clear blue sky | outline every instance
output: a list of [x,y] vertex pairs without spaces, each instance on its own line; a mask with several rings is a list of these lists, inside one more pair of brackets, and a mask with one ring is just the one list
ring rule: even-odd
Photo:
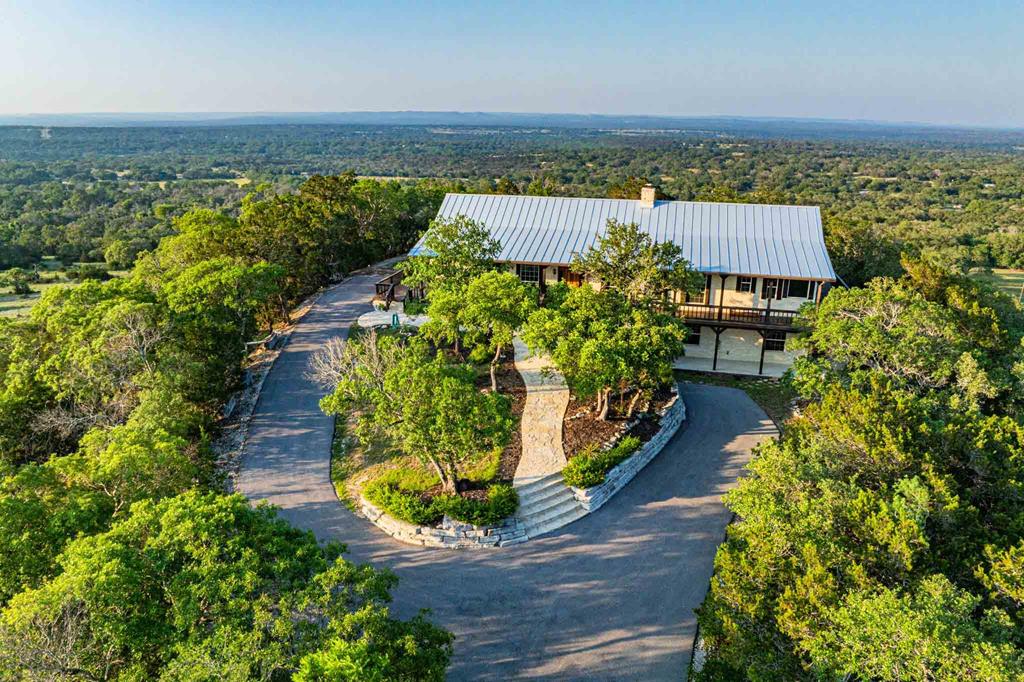
[[1024,3],[971,1],[751,2],[515,2],[191,2],[0,0],[0,113],[434,110],[822,117],[1014,126],[1024,126]]

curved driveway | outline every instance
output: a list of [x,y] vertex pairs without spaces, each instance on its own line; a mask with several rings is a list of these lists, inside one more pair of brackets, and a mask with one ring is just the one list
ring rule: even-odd
[[299,325],[267,377],[250,426],[250,435],[237,488],[255,501],[265,499],[280,507],[282,516],[326,540],[340,540],[348,545],[348,558],[391,568],[401,579],[394,593],[393,612],[407,618],[423,606],[432,610],[431,619],[457,634],[451,679],[660,680],[684,679],[695,632],[694,609],[702,602],[712,570],[714,552],[730,516],[721,502],[721,494],[733,485],[754,444],[777,433],[771,421],[742,391],[687,383],[680,386],[688,409],[688,424],[638,477],[599,511],[547,536],[504,549],[451,551],[419,548],[399,543],[344,508],[335,497],[328,475],[332,421],[316,407],[321,391],[303,376],[309,355],[332,336],[345,335],[352,320],[368,309],[376,276],[358,276],[326,292]]

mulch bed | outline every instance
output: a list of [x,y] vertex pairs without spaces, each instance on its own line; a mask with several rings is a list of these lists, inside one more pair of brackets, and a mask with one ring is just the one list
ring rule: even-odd
[[650,440],[659,430],[660,420],[656,412],[664,407],[674,394],[666,387],[655,392],[647,411],[634,413],[642,419],[625,433],[622,428],[626,421],[625,410],[628,406],[628,396],[623,405],[623,413],[618,412],[618,399],[614,396],[607,420],[599,420],[594,409],[594,399],[582,403],[574,396],[570,397],[563,423],[563,448],[567,459],[571,459],[589,446],[603,443],[616,436],[634,435],[644,442]]
[[[497,480],[501,482],[508,482],[512,481],[522,453],[521,431],[520,424],[526,398],[526,388],[522,378],[514,364],[514,352],[511,348],[504,351],[496,372],[496,376],[499,393],[510,399],[511,412],[513,419],[513,428],[509,442],[501,454],[498,467]],[[489,388],[490,384],[489,373],[483,372],[480,381],[480,386]]]

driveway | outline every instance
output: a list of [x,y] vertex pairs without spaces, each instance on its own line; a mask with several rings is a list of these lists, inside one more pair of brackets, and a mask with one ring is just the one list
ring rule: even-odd
[[714,553],[730,517],[720,498],[734,483],[755,444],[777,433],[770,419],[741,390],[685,383],[680,386],[689,420],[661,454],[601,510],[547,536],[504,549],[462,551],[419,548],[399,543],[344,508],[336,499],[328,476],[332,422],[316,408],[320,390],[303,377],[308,356],[332,336],[346,335],[349,322],[368,309],[375,276],[353,278],[325,293],[297,329],[265,381],[252,423],[238,489],[254,500],[266,499],[280,507],[282,516],[324,539],[347,543],[349,559],[392,569],[401,579],[394,593],[393,612],[407,618],[421,608],[430,608],[432,620],[456,634],[451,680],[679,680],[685,677],[696,628],[694,610],[702,602],[712,570]]

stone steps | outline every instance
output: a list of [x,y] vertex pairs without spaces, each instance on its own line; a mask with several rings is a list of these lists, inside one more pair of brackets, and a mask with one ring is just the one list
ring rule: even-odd
[[559,529],[580,518],[588,514],[579,504],[574,501],[573,505],[566,510],[556,515],[550,515],[544,521],[533,523],[529,523],[524,526],[527,538],[531,539]]
[[513,485],[521,497],[538,491],[548,487],[555,483],[563,485],[563,478],[560,471],[526,482],[514,481]]
[[516,516],[528,539],[557,529],[585,515],[585,510],[580,506],[572,492],[564,483],[561,473],[558,472],[516,487],[520,503]]

